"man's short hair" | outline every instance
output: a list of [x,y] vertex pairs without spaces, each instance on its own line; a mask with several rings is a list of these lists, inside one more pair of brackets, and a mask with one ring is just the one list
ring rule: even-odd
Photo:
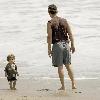
[[48,12],[52,14],[56,14],[57,12],[57,6],[53,4],[52,4],[48,6]]

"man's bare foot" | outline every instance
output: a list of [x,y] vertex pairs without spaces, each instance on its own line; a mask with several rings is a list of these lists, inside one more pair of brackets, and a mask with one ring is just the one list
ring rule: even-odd
[[57,90],[65,90],[65,87],[62,87]]
[[72,86],[72,89],[77,89],[74,83]]

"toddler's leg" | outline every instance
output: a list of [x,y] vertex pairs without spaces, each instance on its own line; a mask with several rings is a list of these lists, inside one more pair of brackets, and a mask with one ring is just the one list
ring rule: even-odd
[[12,81],[9,82],[10,88],[12,91]]
[[17,80],[13,81],[13,89],[16,90],[15,85],[16,87],[16,81]]

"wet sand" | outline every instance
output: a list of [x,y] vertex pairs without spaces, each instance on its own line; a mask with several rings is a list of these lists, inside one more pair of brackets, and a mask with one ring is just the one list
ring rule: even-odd
[[59,80],[50,80],[52,79],[38,80],[26,79],[20,80],[20,78],[17,82],[17,85],[16,86],[17,90],[10,90],[9,87],[8,83],[6,79],[0,79],[0,100],[52,100],[50,99],[55,100],[64,100],[68,99],[69,100],[99,100],[100,98],[100,94],[99,96],[100,90],[100,79],[92,79],[76,80],[77,85],[77,89],[73,90],[71,89],[71,85],[70,80],[65,80],[66,89],[65,91],[61,91],[57,90],[60,86],[60,84]]

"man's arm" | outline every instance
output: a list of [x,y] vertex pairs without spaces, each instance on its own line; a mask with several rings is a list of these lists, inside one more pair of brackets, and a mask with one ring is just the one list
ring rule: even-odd
[[66,22],[66,27],[69,37],[69,38],[71,42],[71,48],[73,54],[75,52],[74,41],[73,35],[70,27],[67,21]]
[[51,49],[52,37],[52,31],[51,26],[49,21],[47,24],[47,37],[48,49],[48,54],[50,58],[51,56]]

